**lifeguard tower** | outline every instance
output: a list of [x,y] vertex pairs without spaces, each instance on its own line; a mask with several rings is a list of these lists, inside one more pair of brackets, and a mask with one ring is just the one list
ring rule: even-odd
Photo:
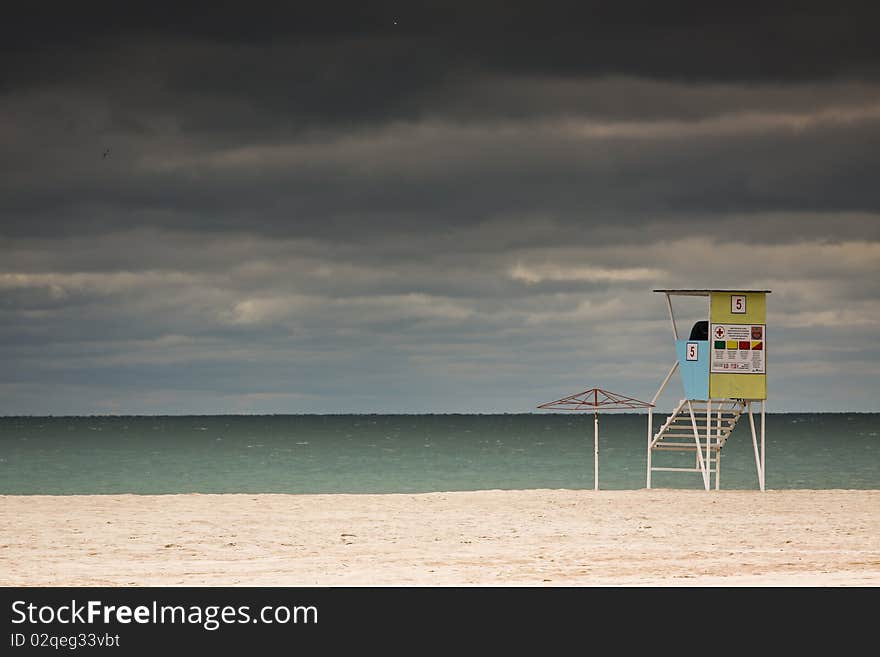
[[[652,408],[648,409],[647,489],[652,487],[652,472],[692,472],[701,474],[706,491],[710,490],[713,473],[715,490],[720,489],[721,450],[743,414],[747,414],[752,437],[759,489],[765,490],[765,417],[767,390],[766,379],[766,296],[770,290],[657,289],[653,292],[664,294],[671,322],[677,358],[650,403],[655,404],[676,371],[680,370],[685,396],[655,433]],[[671,298],[677,296],[704,297],[708,299],[708,319],[695,322],[686,338],[679,335]],[[652,454],[669,451],[682,453],[693,459],[693,464],[686,467],[657,467],[652,464]],[[752,405],[760,401],[760,441],[756,428]]]

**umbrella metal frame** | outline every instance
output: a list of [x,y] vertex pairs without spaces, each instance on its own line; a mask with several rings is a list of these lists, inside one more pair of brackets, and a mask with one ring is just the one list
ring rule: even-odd
[[623,410],[645,408],[652,408],[655,404],[598,388],[592,388],[557,400],[539,405],[537,408],[549,410],[574,411],[592,411],[594,415],[594,490],[599,490],[599,428],[598,419],[600,410]]

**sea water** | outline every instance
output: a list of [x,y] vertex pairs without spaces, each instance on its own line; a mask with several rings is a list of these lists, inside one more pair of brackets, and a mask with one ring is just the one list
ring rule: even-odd
[[[593,488],[593,418],[591,414],[534,414],[490,415],[326,415],[13,417],[0,418],[0,494],[223,493],[402,493],[463,490],[555,488],[584,489]],[[805,414],[768,414],[766,434],[767,487],[773,489],[880,489],[880,414],[857,413]],[[645,487],[647,426],[645,414],[603,414],[600,418],[600,489],[637,489]],[[744,417],[721,452],[721,489],[756,489],[757,481],[751,433]],[[653,487],[697,489],[703,486],[699,473],[653,473]],[[694,454],[664,454],[661,465],[694,466]]]

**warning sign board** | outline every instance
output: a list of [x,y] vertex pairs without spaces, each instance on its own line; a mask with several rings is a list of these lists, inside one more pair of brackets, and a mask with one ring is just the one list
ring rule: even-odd
[[765,325],[741,324],[712,324],[710,330],[711,342],[710,373],[751,374],[765,374],[765,355],[766,351],[765,342]]

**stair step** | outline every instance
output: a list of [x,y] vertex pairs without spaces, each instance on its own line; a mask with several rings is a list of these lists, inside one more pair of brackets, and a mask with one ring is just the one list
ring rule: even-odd
[[[709,407],[692,402],[689,409],[686,400],[682,400],[673,412],[667,416],[665,422],[652,437],[653,449],[657,450],[694,452],[698,449],[705,453],[706,447],[706,433],[710,433],[710,460],[724,445],[737,425],[740,418],[745,410],[745,406],[737,402],[724,402]],[[696,442],[691,442],[694,438],[694,426],[698,434]]]
[[[743,413],[735,412],[722,412],[720,415],[721,419],[731,419],[740,417]],[[705,410],[700,411],[696,409],[694,411],[694,416],[700,416],[704,418],[708,415]],[[685,411],[676,415],[676,418],[685,417],[690,417],[690,413],[685,410]],[[709,415],[714,419],[718,419],[719,415],[714,409]]]
[[[654,434],[653,440],[657,440],[658,445],[668,438],[683,438],[690,442],[694,439],[694,433],[692,431],[688,433],[665,433],[661,436],[660,434]],[[712,433],[712,443],[720,442],[724,442],[731,437],[729,433],[716,434]],[[698,439],[704,441],[706,440],[706,434],[701,433],[696,435]]]
[[[694,436],[693,430],[685,432],[683,431],[665,431],[662,435],[666,437],[676,437],[693,438]],[[715,432],[714,429],[711,433],[712,437],[720,436],[729,437],[730,431]],[[705,431],[698,431],[698,436],[701,438],[705,437],[706,433]]]
[[[693,423],[689,420],[688,422],[676,423],[671,423],[665,428],[676,430],[680,430],[685,428],[690,429],[695,425],[699,428],[705,430],[708,425],[704,422],[699,422]],[[732,430],[736,425],[736,423],[713,423],[708,424],[709,427],[714,430],[720,427],[723,430]]]
[[[742,413],[730,412],[722,412],[721,415],[722,419],[728,418],[739,417]],[[682,417],[690,417],[690,413],[686,411],[680,413],[675,416],[675,418]],[[704,418],[707,415],[705,411],[700,412],[700,411],[695,410],[694,414],[695,416],[700,415]],[[716,418],[718,417],[718,413],[712,410],[711,417]]]
[[[694,444],[680,443],[672,443],[666,444],[662,443],[658,443],[654,448],[655,451],[675,451],[696,452],[696,447]],[[713,444],[710,448],[710,452],[717,451],[720,447]],[[705,445],[700,445],[700,451],[705,455]]]
[[653,467],[650,469],[654,472],[690,472],[701,473],[702,471],[698,468],[691,468],[669,467]]

